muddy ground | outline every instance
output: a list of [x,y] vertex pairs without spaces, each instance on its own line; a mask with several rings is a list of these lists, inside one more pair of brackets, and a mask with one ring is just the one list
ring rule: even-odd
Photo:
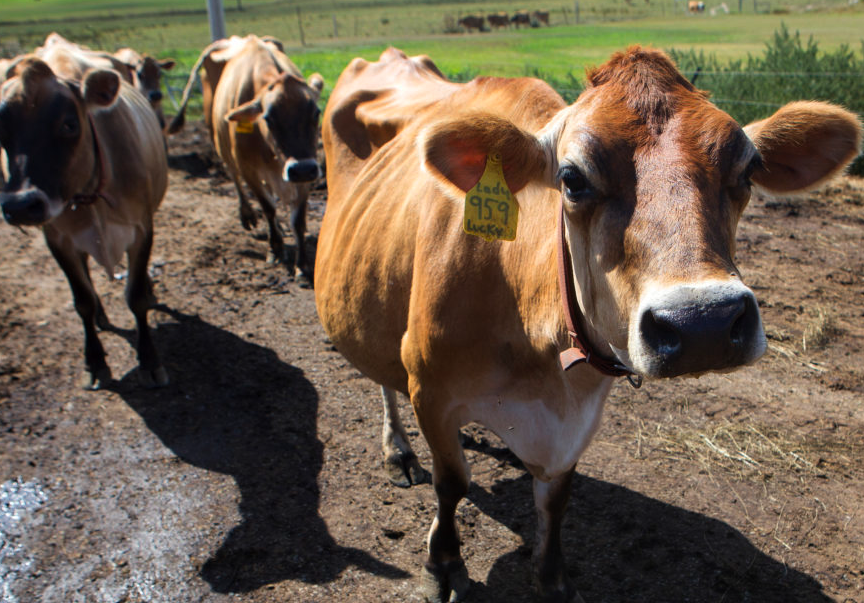
[[[104,391],[86,392],[76,386],[83,368],[82,331],[66,282],[37,232],[0,225],[0,512],[0,598],[4,603],[265,602],[417,601],[414,589],[435,504],[430,484],[402,490],[387,483],[380,466],[378,388],[339,357],[318,325],[312,292],[289,280],[283,268],[265,264],[267,241],[240,228],[233,186],[219,173],[198,123],[170,145],[173,163],[169,192],[157,217],[153,270],[157,295],[165,308],[151,313],[155,339],[173,383],[163,390],[142,390],[136,384],[131,317],[123,301],[123,281],[93,272],[109,316],[118,329],[101,335],[116,382]],[[635,391],[622,379],[613,389],[600,431],[581,461],[563,534],[571,574],[586,602],[864,602],[864,181],[847,179],[797,200],[754,198],[739,229],[738,265],[760,299],[771,348],[756,366],[728,375],[647,384]],[[529,563],[534,521],[530,480],[518,461],[488,432],[472,426],[464,431],[474,484],[458,512],[474,602],[530,601]],[[403,411],[415,448],[427,468],[430,459],[406,404]],[[312,202],[310,245],[314,243],[325,200],[321,190]]]

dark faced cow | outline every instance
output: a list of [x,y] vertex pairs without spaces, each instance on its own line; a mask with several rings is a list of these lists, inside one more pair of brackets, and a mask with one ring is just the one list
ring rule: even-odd
[[320,175],[317,153],[319,111],[317,103],[324,81],[315,73],[307,84],[297,68],[281,50],[281,44],[270,38],[261,38],[251,35],[244,38],[235,37],[215,42],[205,49],[194,66],[184,93],[180,111],[169,128],[169,132],[177,132],[182,126],[184,113],[196,74],[203,67],[202,82],[205,118],[216,150],[234,181],[240,201],[240,216],[244,228],[251,229],[256,223],[256,217],[243,192],[242,182],[246,183],[260,203],[268,222],[272,260],[283,261],[285,256],[282,234],[276,219],[276,206],[280,200],[291,209],[290,223],[296,246],[295,265],[303,279],[312,282],[312,267],[305,248],[306,207],[311,185]]
[[89,68],[78,80],[79,61],[59,53],[48,63],[31,54],[18,60],[10,69],[0,91],[0,143],[7,158],[5,165],[6,181],[0,197],[4,219],[14,226],[41,226],[49,248],[68,279],[85,332],[86,386],[96,389],[111,377],[95,327],[110,326],[89,276],[88,255],[111,274],[125,252],[128,260],[127,302],[136,319],[138,334],[139,379],[147,386],[167,384],[167,374],[158,359],[147,324],[147,312],[152,300],[152,286],[146,269],[153,239],[153,216],[162,199],[167,185],[167,164],[164,141],[159,125],[147,101],[113,69]]
[[458,19],[458,25],[464,28],[469,34],[474,28],[479,32],[483,31],[484,21],[484,16],[469,15]]
[[[542,600],[571,601],[578,598],[567,576],[559,532],[576,463],[597,428],[603,403],[616,376],[651,379],[729,370],[757,361],[766,347],[758,306],[735,266],[735,231],[754,184],[781,194],[811,188],[836,174],[859,152],[861,132],[856,116],[840,108],[819,102],[791,103],[765,120],[743,128],[695,89],[660,51],[633,48],[588,73],[586,90],[569,108],[549,86],[536,79],[479,78],[464,85],[446,81],[428,58],[412,58],[390,48],[376,64],[356,58],[338,79],[322,121],[330,192],[317,247],[316,303],[324,328],[342,355],[383,387],[386,415],[384,439],[386,465],[393,479],[405,486],[422,476],[394,409],[397,391],[408,396],[432,455],[438,509],[428,537],[428,556],[423,571],[423,596],[434,602],[461,600],[469,585],[453,515],[471,480],[459,439],[459,427],[474,420],[496,432],[533,475],[538,524],[534,563]],[[495,212],[502,230],[475,225]],[[495,240],[505,226],[514,227],[516,240]],[[465,233],[477,229],[492,241]]]
[[160,60],[146,54],[142,55],[130,48],[123,48],[115,52],[113,56],[127,66],[132,77],[132,83],[144,97],[148,99],[159,121],[160,126],[164,129],[166,123],[161,103],[163,96],[161,89],[161,78],[162,72],[172,69],[176,62],[172,59],[166,59]]

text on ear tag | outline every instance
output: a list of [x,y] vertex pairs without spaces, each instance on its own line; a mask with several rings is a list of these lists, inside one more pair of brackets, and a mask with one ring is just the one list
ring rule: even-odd
[[463,224],[463,228],[466,233],[478,236],[488,241],[497,240],[515,241],[518,219],[518,204],[515,195],[509,190],[504,177],[500,154],[495,153],[488,155],[484,172],[477,184],[466,193]]
[[254,132],[254,123],[250,121],[236,121],[236,133],[250,134]]

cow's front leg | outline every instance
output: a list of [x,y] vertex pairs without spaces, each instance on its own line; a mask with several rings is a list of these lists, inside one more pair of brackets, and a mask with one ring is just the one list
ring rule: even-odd
[[255,211],[250,205],[239,180],[234,177],[234,183],[238,194],[239,204],[239,212],[241,224],[246,231],[251,230],[257,226],[257,215]]
[[147,321],[147,313],[151,306],[152,286],[147,272],[150,253],[152,246],[152,226],[145,225],[144,230],[137,233],[136,240],[128,252],[129,276],[125,293],[127,304],[135,317],[138,337],[137,346],[139,365],[138,372],[139,382],[146,387],[159,387],[167,385],[169,381],[167,373],[158,358]]
[[409,443],[407,435],[399,417],[398,408],[398,392],[382,386],[382,392],[384,415],[382,434],[382,446],[384,458],[384,467],[390,481],[395,485],[401,487],[406,487],[429,481],[429,475],[421,466]]
[[433,462],[433,483],[438,503],[437,512],[428,536],[428,556],[422,572],[421,595],[430,603],[442,603],[462,601],[467,593],[470,583],[465,565],[460,553],[460,543],[455,521],[455,512],[459,502],[467,493],[470,481],[469,473],[459,439],[459,424],[450,424],[440,413],[440,406],[422,398],[420,394],[412,394],[412,401],[418,421],[432,452]]
[[314,285],[313,268],[309,260],[305,244],[306,222],[309,189],[308,185],[298,185],[295,197],[291,204],[290,226],[295,242],[295,266],[298,278],[301,283],[310,287]]
[[571,490],[573,469],[547,483],[534,477],[533,490],[538,519],[536,539],[533,556],[534,576],[540,600],[544,603],[581,603],[582,600],[567,575],[565,559],[561,548],[561,527]]
[[268,225],[268,239],[270,247],[270,251],[266,260],[268,264],[287,263],[287,256],[285,250],[282,230],[277,221],[276,216],[276,202],[270,200],[268,196],[264,195],[257,195],[260,204]]
[[84,344],[85,363],[86,371],[81,382],[86,389],[98,389],[110,382],[112,378],[110,370],[105,360],[106,354],[96,331],[96,323],[100,313],[104,316],[104,311],[89,277],[86,254],[64,248],[56,244],[46,235],[46,241],[51,252],[66,276],[73,294],[75,308],[83,323],[85,339]]

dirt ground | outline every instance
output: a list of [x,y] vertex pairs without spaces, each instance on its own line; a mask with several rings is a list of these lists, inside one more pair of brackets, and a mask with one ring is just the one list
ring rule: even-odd
[[[173,382],[161,391],[137,387],[131,316],[123,301],[123,279],[93,273],[115,331],[101,334],[116,382],[106,390],[88,393],[77,386],[83,366],[83,333],[65,280],[37,232],[0,225],[0,550],[0,599],[3,603],[270,602],[418,601],[414,591],[435,506],[429,483],[402,490],[387,483],[381,468],[379,391],[333,350],[318,323],[312,292],[291,281],[282,267],[267,265],[263,224],[254,236],[240,228],[234,189],[215,166],[199,123],[171,142],[172,166],[169,191],[157,218],[152,274],[163,309],[151,313],[156,343]],[[602,428],[580,463],[563,535],[571,574],[586,602],[864,602],[864,180],[842,179],[821,192],[796,199],[753,198],[739,230],[738,265],[760,300],[771,347],[758,365],[732,374],[646,384],[637,391],[620,379],[606,407]],[[489,432],[473,426],[464,430],[474,483],[458,514],[474,602],[531,601],[530,556],[534,519],[530,480],[518,461]],[[403,410],[416,451],[428,469],[430,459],[406,403]],[[310,205],[311,246],[325,206],[321,190]]]

